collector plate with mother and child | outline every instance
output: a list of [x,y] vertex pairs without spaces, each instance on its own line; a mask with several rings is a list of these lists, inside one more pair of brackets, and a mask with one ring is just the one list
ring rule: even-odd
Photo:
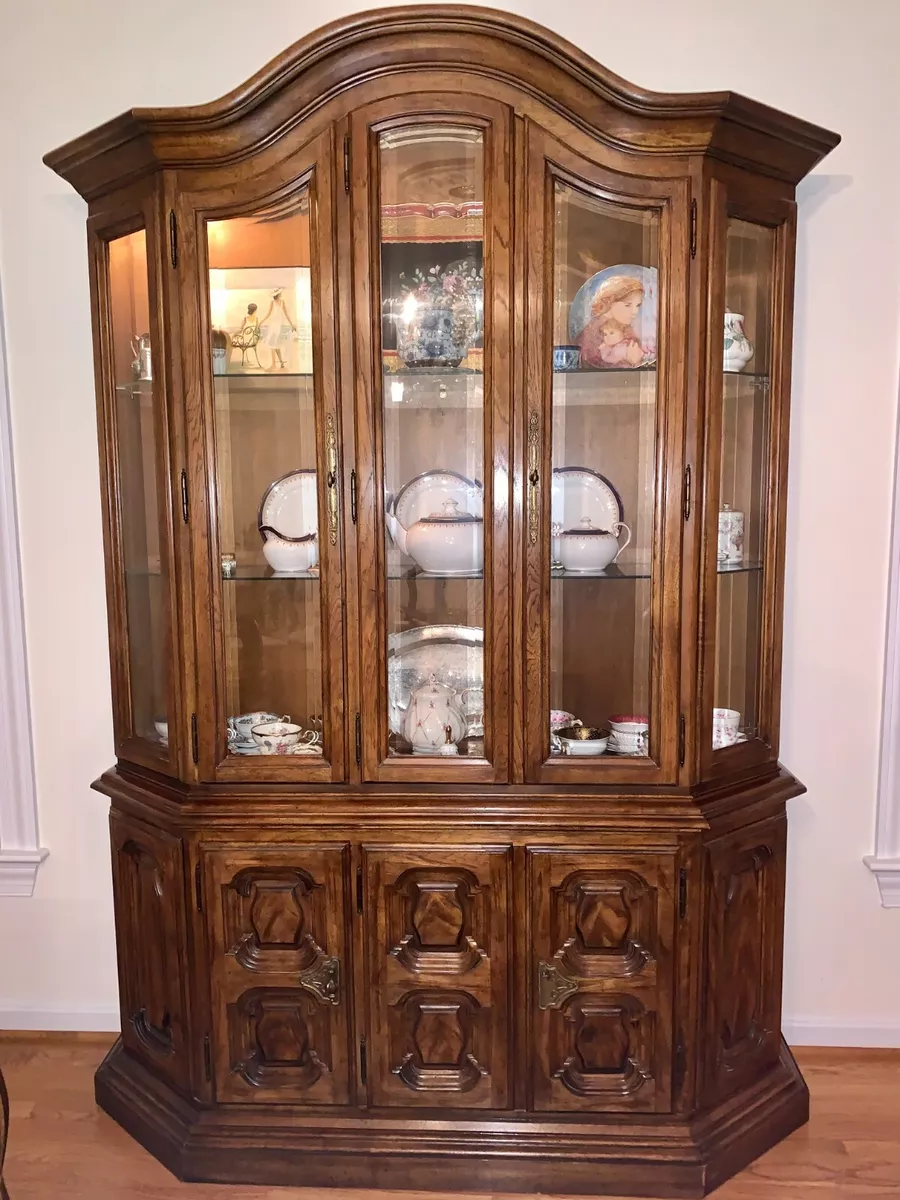
[[569,336],[573,345],[580,346],[580,368],[614,368],[624,369],[645,367],[655,362],[657,351],[658,303],[658,273],[656,268],[625,264],[608,267],[590,277],[577,292],[569,311]]

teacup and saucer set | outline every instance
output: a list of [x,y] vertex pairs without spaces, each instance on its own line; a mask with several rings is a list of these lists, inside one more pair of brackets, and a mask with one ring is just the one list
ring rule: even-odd
[[320,735],[316,730],[304,730],[302,726],[291,722],[289,715],[279,716],[271,712],[257,711],[229,717],[227,736],[229,753],[239,755],[321,754]]

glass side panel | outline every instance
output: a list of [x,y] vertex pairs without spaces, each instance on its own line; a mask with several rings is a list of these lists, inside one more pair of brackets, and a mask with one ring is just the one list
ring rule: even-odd
[[774,229],[731,218],[727,225],[720,501],[717,552],[718,569],[713,747],[717,750],[758,735],[759,717],[762,614],[765,584],[763,567],[767,532],[767,491],[770,406],[769,375],[772,338],[772,297],[775,239]]
[[484,145],[480,129],[423,123],[380,135],[380,231],[383,374],[383,454],[386,528],[385,567],[390,754],[484,757],[484,662],[485,588],[484,436],[483,301]]
[[[651,608],[657,404],[658,276],[659,218],[657,212],[624,208],[557,182],[554,197],[552,440],[550,636],[551,754],[573,756],[602,750],[603,737],[612,729],[605,753],[639,757],[648,754],[651,665]],[[597,732],[583,744],[564,732],[575,721]]]
[[[272,211],[208,223],[219,535],[221,554],[221,612],[230,756],[277,753],[321,756],[328,748],[323,746],[323,665],[319,575],[318,498],[323,482],[317,469],[317,440],[313,369],[309,197],[306,188]],[[279,730],[251,732],[258,726],[279,724]]]
[[158,366],[150,344],[150,313],[146,231],[140,230],[109,242],[109,293],[115,382],[116,440],[121,549],[124,569],[132,734],[155,744],[168,759],[168,620],[167,581],[161,570],[159,524],[160,518],[157,474],[161,434],[153,376]]

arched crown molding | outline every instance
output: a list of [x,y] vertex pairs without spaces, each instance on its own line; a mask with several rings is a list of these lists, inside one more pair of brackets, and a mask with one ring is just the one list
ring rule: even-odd
[[509,13],[478,7],[416,5],[371,11],[337,20],[299,41],[245,83],[212,103],[182,108],[135,108],[45,156],[44,161],[89,200],[157,169],[209,165],[239,160],[262,141],[273,139],[332,98],[363,80],[402,70],[437,69],[491,77],[515,85],[615,147],[651,153],[705,154],[795,184],[841,140],[836,134],[732,92],[667,94],[636,87],[608,70],[566,40],[535,23]]

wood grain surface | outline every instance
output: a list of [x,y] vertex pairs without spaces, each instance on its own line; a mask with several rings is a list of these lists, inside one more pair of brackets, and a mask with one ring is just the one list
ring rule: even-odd
[[[318,1190],[181,1184],[93,1104],[93,1075],[112,1040],[111,1036],[9,1034],[0,1034],[0,1063],[9,1088],[11,1116],[7,1177],[11,1200],[44,1200],[53,1195],[73,1200],[194,1198],[200,1200],[313,1200]],[[811,1122],[715,1192],[718,1200],[893,1200],[900,1192],[900,1051],[804,1049],[796,1054],[812,1093]],[[346,1191],[357,1200],[414,1200],[418,1196],[434,1198],[435,1193]],[[340,1200],[341,1190],[321,1191],[330,1200]]]

